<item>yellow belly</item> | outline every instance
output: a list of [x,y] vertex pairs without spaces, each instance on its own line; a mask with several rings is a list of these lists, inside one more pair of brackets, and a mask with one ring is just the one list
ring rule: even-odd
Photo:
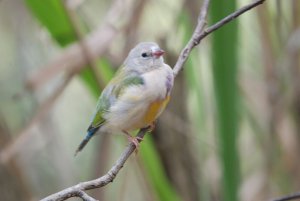
[[148,125],[152,123],[161,113],[164,110],[170,99],[170,96],[167,96],[165,99],[152,102],[149,106],[146,112],[144,117],[144,121],[145,125]]
[[128,128],[124,128],[124,130],[129,131],[130,131],[142,128],[147,126],[154,122],[165,108],[168,103],[170,99],[170,96],[168,96],[164,99],[155,101],[150,104],[149,105],[144,115],[139,121],[132,125],[127,125],[129,126]]

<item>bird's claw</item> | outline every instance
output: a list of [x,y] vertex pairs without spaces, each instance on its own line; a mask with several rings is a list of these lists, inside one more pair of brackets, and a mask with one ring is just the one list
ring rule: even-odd
[[132,143],[133,143],[136,149],[135,150],[136,155],[137,154],[140,146],[140,144],[139,144],[141,140],[142,142],[142,138],[138,137],[136,137],[128,136],[128,140]]
[[138,150],[140,146],[139,142],[140,143],[143,139],[143,138],[136,136],[138,137],[135,137],[131,136],[128,132],[124,131],[123,131],[127,137],[129,142],[133,143],[136,149],[135,150],[136,155],[138,152]]

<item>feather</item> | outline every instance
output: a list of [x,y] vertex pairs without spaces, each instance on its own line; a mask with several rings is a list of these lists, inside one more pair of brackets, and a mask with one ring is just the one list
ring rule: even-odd
[[74,155],[74,156],[78,155],[76,154],[81,151],[86,145],[89,141],[94,135],[98,130],[101,127],[92,128],[94,127],[89,127],[88,132],[86,136],[79,145]]

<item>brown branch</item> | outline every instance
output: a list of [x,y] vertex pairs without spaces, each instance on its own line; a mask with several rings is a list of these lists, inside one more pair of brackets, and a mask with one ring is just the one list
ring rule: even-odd
[[88,194],[81,190],[79,190],[78,192],[77,190],[78,194],[76,197],[79,197],[83,199],[81,200],[88,201],[97,201],[97,200],[88,195]]
[[[103,176],[97,179],[85,182],[80,183],[76,185],[65,189],[57,193],[51,195],[41,200],[42,201],[67,200],[65,199],[67,199],[71,197],[78,197],[78,191],[83,191],[97,188],[102,187],[113,181],[122,167],[123,167],[126,161],[129,157],[135,150],[136,149],[135,145],[131,142],[126,148],[111,169]],[[143,128],[145,129],[141,129],[137,135],[139,141],[139,143],[144,136],[148,130],[148,128]]]
[[296,193],[292,195],[285,196],[280,198],[275,199],[272,201],[286,201],[298,199],[300,198],[300,192],[299,192],[297,193]]
[[[182,51],[175,66],[173,70],[174,72],[175,77],[183,67],[183,66],[187,59],[192,49],[200,43],[202,39],[203,39],[210,34],[226,24],[240,16],[240,15],[265,2],[265,0],[257,0],[252,3],[241,8],[229,15],[213,25],[209,27],[203,31],[203,29],[206,23],[204,18],[203,22],[199,21],[194,33],[191,39],[186,46]],[[206,15],[205,11],[202,11],[204,12],[200,14],[199,19],[203,18],[202,16]],[[205,3],[204,1],[204,5],[205,7]]]
[[[211,33],[239,16],[243,13],[263,3],[266,0],[259,0],[246,6],[241,8],[205,30],[203,30],[206,24],[206,20],[207,12],[209,5],[209,0],[205,0],[201,9],[198,20],[198,23],[191,38],[185,47],[181,52],[173,70],[175,76],[179,73],[187,59],[192,49],[199,44],[201,40]],[[113,181],[116,176],[125,163],[126,161],[136,148],[134,144],[130,143],[129,145],[123,152],[112,168],[103,176],[97,179],[80,183],[74,186],[65,189],[61,191],[51,195],[41,200],[44,201],[65,200],[71,197],[78,197],[78,193],[82,191],[98,188],[102,187]],[[137,135],[138,139],[142,139],[149,128],[145,128],[141,129]]]
[[209,0],[205,0],[201,9],[198,19],[198,23],[191,38],[185,47],[181,52],[177,61],[173,69],[174,76],[178,76],[177,75],[182,68],[188,57],[192,49],[200,43],[200,39],[199,38],[206,24],[206,18],[209,5]]

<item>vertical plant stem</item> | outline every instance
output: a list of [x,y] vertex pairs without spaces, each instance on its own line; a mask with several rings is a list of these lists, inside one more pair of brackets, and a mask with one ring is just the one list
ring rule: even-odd
[[[237,149],[237,131],[238,127],[237,114],[237,37],[238,33],[236,20],[221,29],[215,32],[212,39],[212,53],[213,75],[215,91],[218,125],[218,129],[221,163],[223,173],[222,184],[223,191],[222,200],[227,201],[236,201],[239,181],[239,167]],[[211,20],[214,22],[236,9],[236,2],[234,1],[212,1],[211,8]]]

